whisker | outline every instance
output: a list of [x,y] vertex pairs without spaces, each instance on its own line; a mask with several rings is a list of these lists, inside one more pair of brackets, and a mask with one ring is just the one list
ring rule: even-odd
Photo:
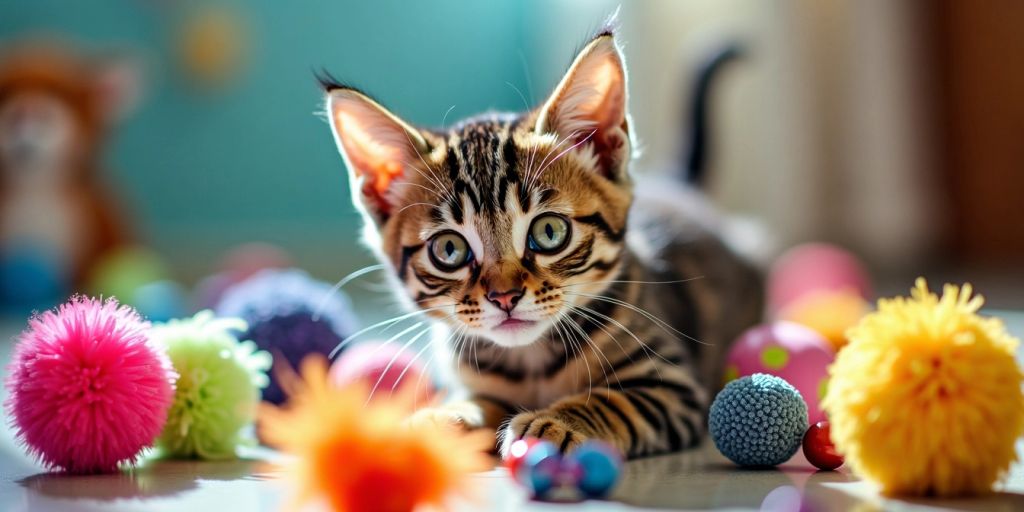
[[[439,181],[435,170],[431,166],[424,158],[422,154],[417,150],[416,153],[420,160],[423,164],[426,170],[430,172],[432,177],[435,184]],[[409,142],[411,147],[415,147],[411,139],[409,133],[403,131],[407,138]],[[439,187],[443,190],[444,190],[444,187]]]
[[384,326],[389,327],[403,320],[433,311],[443,309],[449,306],[439,306],[437,307],[422,309],[385,320],[359,330],[342,340],[330,353],[328,357],[332,359],[336,356],[338,352],[359,336],[374,329]]
[[[600,323],[594,320],[584,312],[575,309],[575,305],[569,305],[570,309],[594,324],[613,340],[618,347],[627,357],[631,363],[633,362],[617,339]],[[621,383],[610,361],[593,340],[582,328],[582,327],[574,322],[572,324],[576,326],[581,334],[586,335],[590,343],[594,346],[595,350],[602,356],[607,364],[607,368],[612,370],[612,374],[619,383],[620,390],[622,388]],[[607,372],[605,372],[605,381],[609,383]]]
[[[580,339],[584,342],[588,342],[589,346],[593,346],[598,356],[598,364],[602,371],[603,377],[603,382],[608,382],[607,372],[599,357],[603,355],[599,348],[587,334],[574,322],[567,320],[566,323],[570,331],[574,331],[580,335]],[[582,342],[578,342],[581,354],[584,358],[584,364],[586,365],[588,373],[588,393],[587,404],[592,396],[593,382],[593,376],[589,362],[585,355],[585,348]]]
[[[652,354],[669,364],[675,364],[670,361],[651,348],[644,342],[640,340],[638,336],[627,327],[617,320],[593,309],[582,305],[575,305],[572,307],[580,308],[596,316],[612,323],[617,327],[621,329],[628,334],[642,347],[648,355]],[[657,366],[654,367],[657,371]]]
[[378,378],[371,391],[364,406],[370,402],[379,386],[390,370],[396,360],[414,343],[420,338],[431,330],[433,326],[428,326],[421,331],[407,342],[391,357],[384,370]]
[[669,281],[647,281],[625,280],[601,280],[586,282],[572,283],[560,286],[560,289],[576,286],[605,283],[610,284],[618,283],[633,284],[655,285],[670,284],[679,284],[686,283],[704,278],[705,276],[702,275],[686,279],[673,280]]
[[535,169],[529,170],[527,178],[528,178],[529,187],[532,188],[539,179],[541,174],[539,170],[540,168],[545,167],[546,168],[545,164],[550,157],[566,142],[572,137],[574,137],[579,132],[577,130],[561,138],[560,140],[556,138],[556,144],[552,149],[541,161],[536,167]]
[[[570,352],[570,347],[566,340],[567,336],[563,328],[561,314],[555,320],[552,325],[556,331],[556,333],[561,341],[566,354]],[[577,364],[575,371],[574,379],[578,381],[579,379],[579,368]]]
[[412,203],[405,206],[399,210],[399,213],[403,212],[407,209],[416,206],[423,206],[435,208],[437,207],[436,205],[428,203],[416,202],[417,203]]
[[312,317],[314,322],[319,321],[321,314],[329,299],[343,287],[351,281],[369,273],[385,269],[385,264],[374,264],[362,268],[352,272],[340,280],[327,291],[321,299],[316,308]]
[[578,292],[563,292],[567,295],[573,295],[607,302],[627,308],[640,314],[657,325],[668,334],[672,335],[673,332],[691,341],[705,345],[711,345],[691,336],[681,332],[676,329],[663,320],[655,316],[644,309],[624,301],[606,296],[589,294]]
[[447,109],[443,116],[441,126],[442,131],[446,131],[446,120],[448,116],[456,106],[456,104],[453,104],[452,106]]
[[[431,193],[440,201],[450,200],[454,197],[451,192],[441,181],[433,169],[428,167],[429,175],[423,170],[407,160],[403,159],[402,162],[405,166],[415,171],[432,185],[432,187],[428,187],[415,183],[407,181],[396,183],[397,186],[411,185],[424,189]],[[424,157],[420,156],[421,162]]]
[[552,160],[548,163],[538,172],[538,176],[543,174],[545,170],[556,162],[566,154],[574,149],[587,142],[596,132],[596,130],[592,131],[585,137],[578,142],[571,146],[567,148],[560,153]]
[[522,101],[524,105],[526,111],[529,111],[531,109],[529,104],[528,104],[524,95],[514,84],[509,81],[504,82],[510,87],[518,94]]

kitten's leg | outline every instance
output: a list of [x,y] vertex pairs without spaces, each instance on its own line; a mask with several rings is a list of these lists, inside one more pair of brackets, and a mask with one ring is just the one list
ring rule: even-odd
[[426,407],[415,412],[409,420],[414,423],[427,421],[437,423],[449,424],[468,429],[485,428],[496,430],[503,421],[513,414],[516,410],[511,404],[498,398],[484,394],[475,394],[466,399],[451,401],[436,407]]
[[611,387],[594,388],[590,393],[583,393],[563,399],[542,410],[516,415],[501,433],[501,456],[506,456],[510,443],[525,436],[548,439],[566,453],[587,439],[599,439],[611,443],[629,457],[671,452],[694,446],[700,442],[705,426],[706,392],[693,382],[643,377],[622,380]]

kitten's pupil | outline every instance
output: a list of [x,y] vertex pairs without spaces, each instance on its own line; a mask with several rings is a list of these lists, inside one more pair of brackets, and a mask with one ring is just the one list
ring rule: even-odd
[[554,238],[554,230],[551,224],[552,223],[549,223],[545,225],[545,233],[550,241],[552,239]]
[[450,240],[448,240],[445,246],[445,250],[448,256],[450,257],[454,254],[455,250],[454,243]]

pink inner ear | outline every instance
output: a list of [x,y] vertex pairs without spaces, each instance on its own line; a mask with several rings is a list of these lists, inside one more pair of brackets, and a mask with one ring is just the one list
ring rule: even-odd
[[603,130],[598,132],[595,136],[593,143],[595,147],[595,152],[598,156],[600,169],[604,176],[611,178],[614,173],[614,170],[619,168],[623,163],[623,155],[626,142],[625,138],[626,134],[625,127],[621,130]]

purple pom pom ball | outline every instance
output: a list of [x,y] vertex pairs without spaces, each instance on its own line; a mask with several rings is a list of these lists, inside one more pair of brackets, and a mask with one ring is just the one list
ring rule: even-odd
[[[274,366],[285,364],[296,369],[301,360],[311,354],[320,354],[326,357],[349,335],[355,331],[356,322],[347,298],[341,291],[332,291],[329,284],[312,278],[303,271],[295,269],[266,269],[226,290],[216,309],[217,316],[240,317],[248,323],[248,331],[239,334],[239,338],[254,341],[260,349],[270,352],[274,359]],[[270,371],[271,383],[263,392],[263,399],[275,404],[283,403],[286,398],[276,378],[275,372]]]

